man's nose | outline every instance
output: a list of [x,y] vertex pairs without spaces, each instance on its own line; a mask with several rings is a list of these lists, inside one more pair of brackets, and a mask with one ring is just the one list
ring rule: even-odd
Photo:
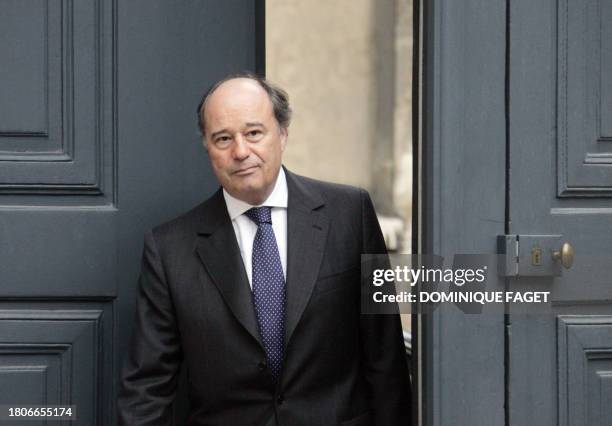
[[235,140],[233,153],[236,160],[242,160],[248,157],[250,153],[250,149],[249,148],[248,143],[241,133],[235,136]]

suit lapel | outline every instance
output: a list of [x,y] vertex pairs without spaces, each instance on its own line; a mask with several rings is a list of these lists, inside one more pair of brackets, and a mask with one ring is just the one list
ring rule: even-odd
[[[319,271],[324,252],[329,222],[325,212],[323,199],[298,177],[285,169],[288,189],[287,230],[287,260],[285,346],[287,346],[311,296]],[[196,252],[229,308],[237,319],[256,340],[263,347],[252,301],[252,294],[232,224],[229,217],[221,189],[204,204],[198,231]]]
[[288,218],[287,223],[288,237],[287,250],[286,311],[285,334],[285,347],[287,346],[310,298],[317,279],[323,256],[328,229],[329,220],[324,211],[324,203],[321,197],[312,191],[296,176],[286,170],[288,193]]
[[252,293],[250,288],[233,227],[229,217],[221,188],[205,205],[201,217],[201,221],[198,231],[198,239],[196,245],[196,252],[226,303],[237,319],[257,341],[263,349],[252,301]]

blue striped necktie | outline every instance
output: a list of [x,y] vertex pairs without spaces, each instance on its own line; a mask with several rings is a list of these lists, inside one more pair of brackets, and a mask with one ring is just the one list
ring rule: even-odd
[[285,282],[278,248],[272,225],[271,207],[256,207],[247,211],[245,215],[258,226],[253,244],[252,257],[252,278],[253,300],[260,333],[266,354],[267,361],[273,376],[278,380],[282,368],[283,358],[284,329],[285,315]]

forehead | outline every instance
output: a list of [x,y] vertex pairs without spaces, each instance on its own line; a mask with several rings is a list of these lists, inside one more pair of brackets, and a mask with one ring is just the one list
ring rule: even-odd
[[212,125],[229,119],[244,118],[263,120],[268,116],[272,114],[272,105],[267,93],[257,82],[250,79],[239,78],[226,81],[219,86],[207,99],[204,111],[206,122]]

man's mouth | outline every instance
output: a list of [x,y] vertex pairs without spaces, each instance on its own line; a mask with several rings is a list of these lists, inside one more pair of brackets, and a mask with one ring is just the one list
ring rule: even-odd
[[249,175],[250,174],[254,172],[260,166],[254,165],[252,166],[250,166],[239,169],[233,172],[234,175],[243,176]]

